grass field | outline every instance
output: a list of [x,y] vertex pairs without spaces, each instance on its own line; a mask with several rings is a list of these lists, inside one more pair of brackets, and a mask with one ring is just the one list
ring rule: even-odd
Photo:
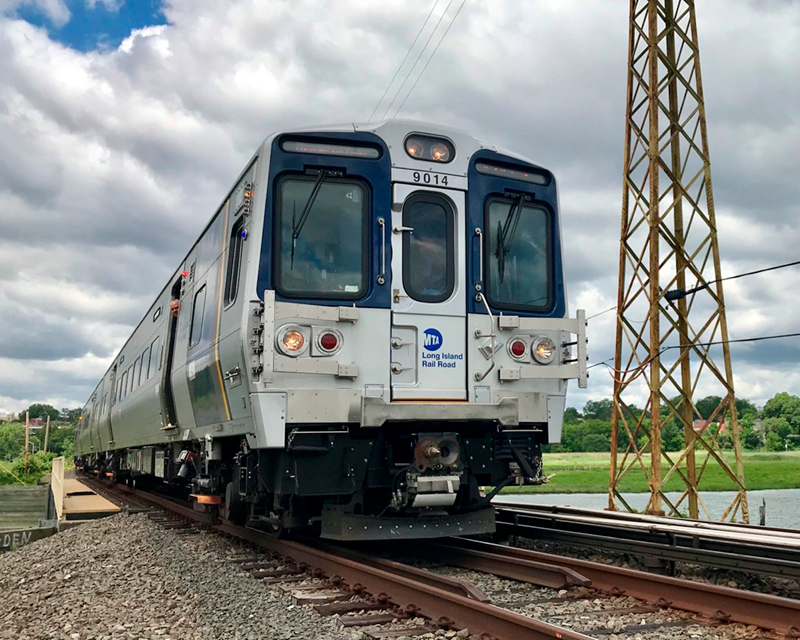
[[[544,455],[544,472],[554,476],[548,484],[534,487],[508,487],[502,493],[607,493],[609,480],[609,453],[556,453]],[[778,452],[745,451],[743,455],[746,484],[749,490],[800,488],[800,451]],[[733,490],[733,484],[712,458],[701,480],[700,489],[706,491],[716,491]],[[632,469],[620,484],[623,492],[648,492],[641,469]],[[665,487],[669,491],[682,490],[683,484],[680,478],[672,477]],[[733,467],[734,461],[732,452],[724,452],[724,457]],[[703,458],[698,450],[698,465]],[[674,459],[679,454],[669,454]]]

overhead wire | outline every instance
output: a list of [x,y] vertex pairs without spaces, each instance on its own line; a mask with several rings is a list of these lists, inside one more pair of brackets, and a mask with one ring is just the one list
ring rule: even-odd
[[466,3],[467,0],[462,0],[462,2],[446,29],[444,34],[434,49],[434,51],[428,59],[419,75],[417,77],[414,83],[401,104],[395,112],[395,117],[399,113],[407,100],[413,92],[417,84],[435,55],[439,47],[443,42],[458,16]]
[[382,119],[385,119],[401,92],[406,83],[412,74],[422,56],[426,50],[430,42],[450,8],[454,0],[449,0],[449,1],[443,12],[439,18],[429,36],[410,69],[399,86],[392,99],[382,116]]
[[429,13],[408,50],[404,58],[385,90],[383,94],[375,106],[368,120],[371,121],[393,84],[409,57],[411,53],[428,23],[434,11],[441,0],[435,0],[433,5]]

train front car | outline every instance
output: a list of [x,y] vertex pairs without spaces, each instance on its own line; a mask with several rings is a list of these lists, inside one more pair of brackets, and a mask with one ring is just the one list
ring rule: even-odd
[[258,429],[239,465],[258,470],[246,492],[268,491],[271,507],[255,517],[267,523],[300,524],[319,517],[322,537],[341,539],[420,537],[493,531],[494,514],[481,488],[542,482],[541,444],[560,441],[567,378],[586,382],[584,320],[566,318],[556,183],[549,172],[487,146],[466,134],[421,123],[391,121],[354,127],[353,132],[302,132],[280,135],[271,140],[265,222],[258,281],[264,300],[253,307],[248,369],[254,373],[252,401]]
[[493,532],[495,518],[488,500],[504,485],[542,483],[541,444],[560,441],[567,379],[587,383],[584,314],[567,315],[556,182],[550,172],[461,132],[420,122],[392,121],[289,132],[269,137],[227,195],[211,222],[117,358],[87,406],[76,446],[81,465],[131,480],[182,483],[198,501],[229,519],[275,531],[315,528],[323,537],[340,540],[429,537]]

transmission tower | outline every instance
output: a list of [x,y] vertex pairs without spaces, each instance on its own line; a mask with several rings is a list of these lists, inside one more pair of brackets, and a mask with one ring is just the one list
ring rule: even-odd
[[[749,521],[722,284],[714,207],[694,1],[688,0],[630,0],[628,90],[614,386],[609,509],[632,509],[622,495],[625,491],[649,490],[648,513]],[[735,496],[723,513],[712,515],[699,493],[704,476],[713,471],[714,476],[722,472]],[[719,396],[718,406],[704,420],[694,403],[695,396]],[[730,464],[718,445],[722,433],[730,434],[735,460]],[[668,453],[662,445],[662,436],[671,432],[682,444],[682,451]],[[685,296],[667,296],[667,290],[688,290]],[[668,499],[667,490],[679,492],[678,499]]]

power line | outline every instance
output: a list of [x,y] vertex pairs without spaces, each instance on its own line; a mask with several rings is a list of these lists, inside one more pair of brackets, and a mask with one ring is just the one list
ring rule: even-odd
[[371,121],[381,103],[389,92],[389,90],[409,57],[420,36],[429,22],[432,15],[440,0],[435,0],[433,5],[429,13],[408,50],[403,60],[391,80],[386,89],[373,110],[368,120]]
[[456,19],[466,3],[467,0],[463,0],[456,13],[447,28],[444,34],[434,49],[433,53],[431,54],[417,78],[409,91],[403,101],[395,112],[395,116],[398,114],[411,94],[424,73],[439,47],[446,37],[450,29],[453,25]]
[[688,295],[707,288],[711,285],[715,283],[749,276],[793,266],[800,265],[800,260],[792,262],[770,267],[723,278],[712,280],[707,283],[688,290],[678,289],[667,291],[664,297],[669,301],[677,300]]
[[384,112],[382,118],[385,119],[391,108],[411,75],[416,67],[434,35],[454,0],[449,0],[449,1],[443,12],[429,36],[419,54],[392,98],[392,100]]
[[800,332],[793,333],[781,334],[766,336],[761,336],[723,341],[715,341],[703,343],[693,343],[677,345],[672,345],[664,347],[654,356],[648,358],[643,362],[632,369],[624,371],[620,371],[608,366],[608,362],[614,360],[614,356],[587,366],[587,370],[599,366],[606,366],[615,373],[633,373],[650,363],[651,360],[669,350],[675,349],[697,347],[706,347],[717,346],[726,344],[745,343],[756,342],[777,339],[781,339],[793,337],[800,337]]

